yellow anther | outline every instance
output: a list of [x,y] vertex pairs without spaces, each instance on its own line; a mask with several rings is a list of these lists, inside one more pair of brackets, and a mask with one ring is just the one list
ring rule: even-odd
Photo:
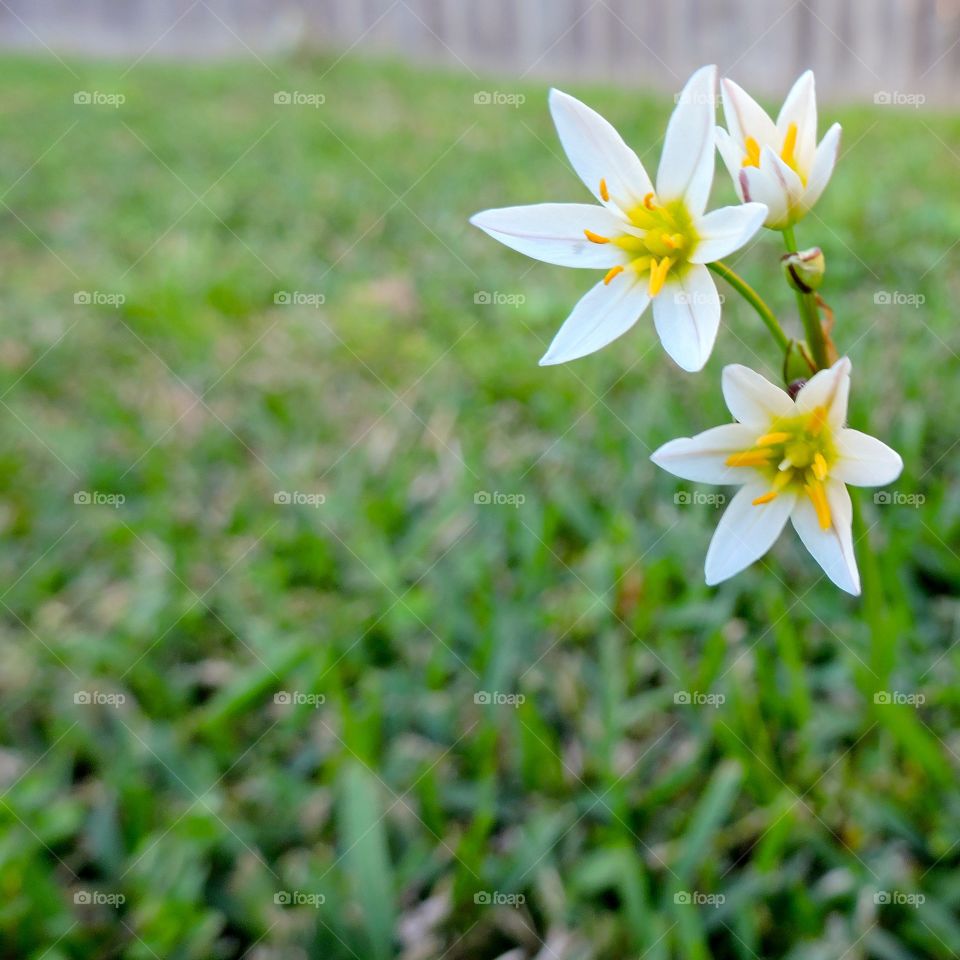
[[758,449],[731,454],[727,457],[725,462],[727,466],[738,467],[765,466],[769,464],[769,458],[773,451],[766,449]]
[[760,148],[759,144],[755,138],[748,136],[745,140],[745,145],[746,155],[743,160],[742,165],[744,167],[750,166],[759,167],[760,163]]
[[826,407],[821,406],[814,409],[810,416],[808,423],[808,430],[810,434],[815,436],[819,434],[826,423],[828,412]]
[[768,503],[775,499],[778,495],[777,491],[772,490],[752,500],[752,505],[756,506]]
[[655,196],[653,192],[648,192],[645,196],[643,200],[643,204],[648,210],[652,210],[656,208],[656,204],[654,202],[654,196]]
[[798,128],[796,122],[791,122],[788,128],[780,155],[784,162],[793,169],[796,169],[796,159],[795,154],[798,132]]
[[592,242],[598,244],[606,244],[611,242],[611,240],[588,229],[584,229],[584,233],[587,239]]
[[608,271],[604,279],[604,284],[607,285],[617,276],[625,270],[624,265],[616,265]]
[[823,482],[826,478],[828,474],[828,468],[827,463],[822,453],[818,451],[815,455],[813,461],[812,468],[814,475],[818,481]]
[[662,290],[665,284],[668,272],[674,261],[668,257],[664,257],[659,262],[654,258],[651,263],[648,291],[651,297],[657,296]]
[[822,530],[830,529],[832,522],[831,512],[823,484],[817,481],[805,484],[804,489],[810,498],[816,512],[819,524]]
[[610,196],[605,178],[601,178],[599,185],[599,191],[602,198],[605,202],[609,202]]
[[756,442],[757,446],[764,446],[785,443],[791,439],[791,434],[784,432],[772,432],[759,437]]

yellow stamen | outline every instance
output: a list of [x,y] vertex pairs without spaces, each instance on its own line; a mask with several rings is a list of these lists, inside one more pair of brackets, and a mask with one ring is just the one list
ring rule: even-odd
[[795,152],[798,133],[797,123],[793,122],[789,125],[781,153],[781,157],[787,165],[794,169],[796,168],[796,161]]
[[831,513],[823,484],[817,481],[805,484],[804,489],[812,501],[821,529],[826,530],[830,528],[832,523]]
[[809,433],[815,436],[819,434],[826,422],[827,416],[827,407],[819,406],[811,413],[808,428]]
[[743,159],[742,166],[745,167],[750,166],[759,167],[760,163],[760,146],[756,139],[748,136],[745,140],[746,157]]
[[651,264],[649,283],[649,295],[653,297],[657,296],[661,291],[665,284],[668,272],[674,261],[668,257],[664,257],[659,262],[654,259]]
[[652,201],[654,201],[654,192],[650,192],[645,195],[643,202],[644,205],[648,210],[652,210],[656,208],[656,204]]
[[592,242],[598,244],[606,244],[612,241],[608,238],[604,237],[588,229],[584,229],[584,233],[587,239]]
[[775,499],[778,495],[777,491],[772,490],[752,500],[752,505],[756,506],[768,503]]
[[617,276],[624,271],[625,267],[622,265],[616,265],[608,271],[604,279],[604,284],[607,285]]
[[764,446],[784,443],[791,439],[791,434],[784,432],[772,432],[759,437],[756,442],[757,446]]
[[738,467],[761,466],[767,465],[772,451],[768,449],[760,449],[731,454],[727,457],[725,462],[727,466]]
[[827,463],[822,453],[818,451],[815,455],[813,461],[812,468],[814,475],[818,481],[822,482],[826,479],[828,472]]
[[599,185],[599,191],[602,198],[605,202],[609,202],[610,196],[607,185],[606,180],[602,178]]

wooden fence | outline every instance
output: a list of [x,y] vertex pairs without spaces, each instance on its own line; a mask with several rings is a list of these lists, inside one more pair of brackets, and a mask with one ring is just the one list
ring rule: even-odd
[[868,99],[911,105],[924,101],[960,102],[960,0],[0,0],[0,45],[127,57],[256,55],[267,58],[304,45],[339,51],[387,53],[503,79],[538,76],[591,78],[674,90],[697,65],[713,61],[735,78],[765,93],[781,93],[802,68],[814,67],[822,94],[835,100]]

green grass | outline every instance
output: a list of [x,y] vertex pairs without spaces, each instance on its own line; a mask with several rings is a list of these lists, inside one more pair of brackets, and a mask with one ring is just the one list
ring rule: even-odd
[[[714,591],[700,575],[717,509],[674,502],[681,485],[647,461],[656,445],[722,422],[719,370],[733,360],[778,374],[759,320],[730,297],[717,350],[702,376],[683,375],[661,352],[648,317],[613,348],[567,367],[540,369],[535,361],[592,275],[533,263],[493,243],[465,222],[481,207],[587,197],[560,154],[540,87],[344,60],[226,66],[111,66],[4,60],[0,133],[3,433],[0,823],[0,957],[19,960],[271,958],[491,960],[514,948],[541,958],[951,958],[960,953],[957,634],[960,536],[957,281],[959,119],[909,111],[822,110],[845,125],[846,151],[827,196],[797,232],[826,251],[837,341],[855,363],[851,421],[895,445],[907,463],[896,491],[925,497],[921,507],[863,504],[883,594],[858,602],[833,589],[791,534],[757,566]],[[654,168],[670,98],[574,87],[622,129]],[[735,261],[798,331],[795,305],[777,273],[778,239],[768,235]],[[76,89],[125,93],[121,108],[73,105]],[[525,92],[521,108],[473,105],[476,90]],[[274,106],[275,90],[323,92],[323,107]],[[878,290],[924,295],[923,307],[874,305]],[[926,696],[922,708],[873,703],[885,689]],[[277,490],[325,495],[321,506],[274,504]],[[74,304],[77,290],[124,295],[122,306]],[[274,304],[278,290],[324,295],[323,306]],[[874,904],[876,890],[924,895],[923,905]],[[122,506],[74,504],[77,490],[124,496]],[[519,506],[474,504],[478,490],[523,496]],[[678,691],[723,695],[721,706],[674,703]],[[479,290],[526,298],[522,306],[475,304]],[[124,896],[124,903],[75,904],[77,891]],[[75,704],[77,691],[123,696],[123,703]],[[324,703],[275,703],[277,691],[298,691]],[[315,903],[276,904],[280,891],[296,891]],[[507,694],[511,703],[475,703],[479,691]],[[690,890],[722,904],[678,904]],[[715,199],[732,197],[719,171]]]

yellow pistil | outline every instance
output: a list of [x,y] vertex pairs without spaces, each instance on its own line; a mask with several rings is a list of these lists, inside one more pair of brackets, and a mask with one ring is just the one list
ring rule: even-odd
[[605,202],[609,202],[610,198],[609,192],[605,178],[601,178],[599,185],[599,191],[602,198]]
[[617,276],[625,270],[624,265],[616,265],[609,270],[604,279],[604,284],[607,285]]
[[755,138],[748,136],[745,140],[745,145],[746,155],[743,160],[742,165],[744,167],[750,166],[759,167],[760,163],[760,146]]
[[585,228],[584,233],[587,239],[592,242],[598,244],[606,244],[611,242],[610,238],[605,237]]
[[826,530],[830,528],[832,523],[832,517],[824,486],[821,482],[815,480],[804,485],[804,489],[812,501],[821,529]]
[[650,270],[649,287],[649,295],[653,297],[657,296],[664,287],[669,269],[675,261],[667,256],[658,262],[654,259],[651,264]]

